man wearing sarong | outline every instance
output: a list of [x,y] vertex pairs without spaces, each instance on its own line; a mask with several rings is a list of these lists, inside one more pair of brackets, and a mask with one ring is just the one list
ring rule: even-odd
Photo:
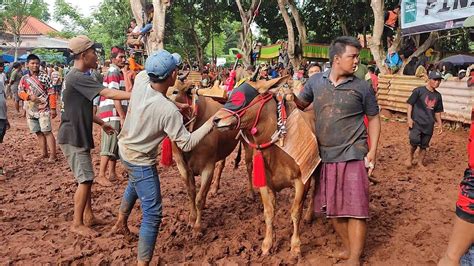
[[[347,261],[349,265],[360,265],[360,261],[366,236],[366,221],[369,217],[369,208],[368,177],[374,169],[380,128],[379,110],[373,89],[367,82],[354,76],[355,71],[358,65],[361,45],[354,37],[339,37],[331,44],[329,54],[332,67],[323,73],[318,73],[310,77],[303,90],[295,100],[298,106],[303,109],[313,103],[316,119],[315,125],[320,155],[322,162],[316,185],[314,209],[317,214],[325,214],[331,221],[343,244],[343,250],[330,255]],[[364,126],[364,114],[369,118],[368,129]],[[368,135],[371,139],[369,148],[367,142]]]

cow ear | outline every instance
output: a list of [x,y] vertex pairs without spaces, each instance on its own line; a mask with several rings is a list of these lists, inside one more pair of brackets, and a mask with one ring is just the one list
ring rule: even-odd
[[287,82],[290,76],[288,75],[285,76],[269,80],[268,81],[264,80],[260,80],[256,82],[248,82],[261,94],[267,92],[270,88],[275,87],[277,87]]

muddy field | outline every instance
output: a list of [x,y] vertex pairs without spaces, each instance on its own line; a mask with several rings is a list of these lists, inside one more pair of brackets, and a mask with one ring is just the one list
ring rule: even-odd
[[[127,181],[121,175],[112,187],[93,186],[93,209],[99,217],[107,221],[109,225],[95,227],[102,235],[94,240],[72,235],[68,230],[73,214],[73,195],[76,187],[72,176],[61,152],[57,164],[34,163],[34,157],[39,156],[35,136],[28,132],[25,120],[17,118],[9,104],[12,127],[6,137],[8,181],[0,183],[0,264],[43,264],[47,263],[100,264],[114,264],[135,263],[137,242],[118,235],[108,235],[115,220],[121,197]],[[370,218],[367,242],[363,260],[366,265],[434,265],[445,250],[452,225],[457,186],[466,165],[466,144],[469,133],[465,130],[451,131],[447,130],[440,136],[434,137],[428,156],[429,164],[427,168],[408,171],[403,165],[407,151],[407,126],[399,119],[393,118],[383,122],[375,176],[380,183],[371,184]],[[326,220],[318,219],[311,224],[302,224],[302,256],[298,259],[290,259],[290,240],[292,226],[289,213],[293,190],[287,189],[278,194],[275,224],[276,238],[271,256],[261,257],[260,247],[264,232],[263,207],[258,197],[255,201],[245,198],[245,172],[243,164],[234,172],[230,161],[223,173],[221,188],[217,195],[209,198],[203,217],[203,237],[193,238],[191,227],[187,227],[187,197],[183,183],[176,168],[159,169],[162,188],[164,217],[157,241],[153,263],[174,264],[276,264],[331,265],[337,262],[325,255],[338,248],[340,242]],[[138,203],[130,218],[131,231],[138,232],[140,217]],[[97,173],[99,164],[97,147],[92,153]],[[99,140],[97,127],[95,139]],[[118,172],[122,173],[123,169],[120,165]],[[56,120],[55,129],[60,123]]]

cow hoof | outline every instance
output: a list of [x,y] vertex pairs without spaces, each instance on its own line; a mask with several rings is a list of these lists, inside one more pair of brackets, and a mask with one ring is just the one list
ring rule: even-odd
[[272,242],[271,238],[269,241],[266,241],[265,238],[262,244],[262,256],[266,256],[270,254],[270,250],[272,245],[271,240]]
[[252,201],[256,200],[255,199],[255,195],[254,191],[249,191],[247,194],[247,199],[248,199]]
[[291,257],[294,258],[299,258],[301,255],[301,249],[298,245],[298,247],[293,247],[290,252],[291,253]]
[[195,227],[193,229],[193,237],[196,238],[200,238],[204,235],[203,234],[200,227],[199,228]]
[[304,216],[303,221],[305,224],[311,224],[313,220],[313,216],[312,214],[308,214]]
[[217,196],[218,192],[218,188],[211,188],[210,192],[209,190],[209,194],[212,198],[213,197]]

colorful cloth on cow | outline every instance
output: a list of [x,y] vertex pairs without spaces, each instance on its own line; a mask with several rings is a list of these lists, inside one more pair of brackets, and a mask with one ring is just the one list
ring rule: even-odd
[[314,201],[314,211],[318,214],[324,214],[329,218],[343,217],[360,218],[369,218],[369,184],[367,172],[364,161],[353,160],[353,161],[334,163],[322,163],[320,170],[319,177],[316,182],[316,189]]
[[369,83],[364,80],[351,76],[341,83],[336,87],[329,78],[330,70],[323,73],[318,73],[310,77],[306,83],[303,90],[298,97],[304,101],[309,103],[313,103],[315,115],[317,117],[315,125],[319,147],[320,155],[322,162],[344,162],[354,160],[363,160],[368,151],[367,140],[367,132],[364,122],[364,115],[373,116],[379,114],[379,109],[374,91]]
[[234,112],[240,110],[245,107],[252,102],[253,99],[259,95],[258,91],[249,84],[247,83],[243,83],[233,90],[229,96],[229,100],[225,103],[223,107],[226,109]]
[[[111,64],[106,74],[103,79],[103,86],[110,89],[114,89],[121,90],[125,91],[125,82],[123,74],[119,67],[113,64]],[[108,99],[103,96],[100,96],[99,101],[97,114],[104,122],[115,121],[120,121],[120,117],[115,107],[114,100]],[[128,100],[122,100],[121,103],[123,111],[126,112],[128,107]]]
[[56,102],[55,93],[51,80],[46,72],[40,71],[37,76],[32,75],[29,72],[21,78],[19,85],[19,90],[18,94],[25,102],[29,95],[34,95],[39,99],[40,103],[28,101],[27,106],[27,117],[31,119],[32,118],[38,119],[42,115],[48,115],[51,109],[56,109],[55,102]]

